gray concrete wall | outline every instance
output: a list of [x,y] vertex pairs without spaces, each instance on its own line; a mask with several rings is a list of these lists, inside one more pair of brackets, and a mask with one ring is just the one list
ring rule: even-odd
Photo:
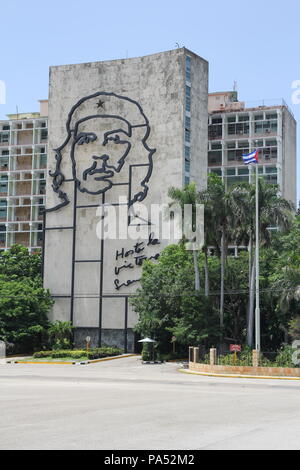
[[[149,180],[147,197],[143,202],[149,209],[152,204],[168,203],[167,193],[170,186],[182,187],[184,179],[184,154],[185,64],[186,49],[176,50],[140,58],[54,67],[50,69],[49,116],[49,167],[54,175],[60,172],[65,179],[59,190],[68,196],[69,204],[57,210],[47,213],[45,248],[45,287],[50,289],[56,300],[50,319],[69,321],[73,305],[73,323],[79,329],[75,336],[81,345],[83,331],[93,332],[92,337],[95,344],[97,335],[94,329],[102,330],[102,342],[119,345],[124,337],[124,328],[132,329],[137,321],[137,315],[126,302],[126,297],[137,290],[138,282],[115,289],[129,280],[136,281],[140,279],[142,267],[136,265],[136,252],[123,259],[115,255],[123,249],[130,252],[136,243],[143,243],[141,255],[147,257],[155,256],[169,241],[161,240],[160,246],[147,246],[149,232],[156,232],[156,228],[145,226],[141,228],[136,240],[107,240],[103,243],[96,237],[96,228],[100,220],[95,208],[85,206],[113,205],[118,203],[119,195],[128,199],[146,188],[141,187],[141,182],[148,175],[151,149],[156,150],[153,156],[153,172]],[[193,54],[192,165],[193,178],[201,188],[206,185],[207,135],[207,63]],[[120,172],[114,171],[112,188],[106,191],[107,181],[96,182],[95,178],[104,174],[92,174],[91,166],[96,161],[99,170],[104,158],[96,160],[92,157],[108,154],[116,169],[125,145],[120,140],[130,142],[131,147]],[[54,208],[64,200],[52,189],[53,177],[48,176],[46,209]],[[74,175],[80,182],[80,188],[93,192],[103,189],[104,194],[90,194],[76,190],[77,204],[76,219],[74,215]],[[103,146],[105,133],[114,129],[119,129],[119,142],[109,140]],[[145,146],[145,121],[141,112],[149,119],[150,133]],[[133,269],[123,269],[117,276],[114,268],[122,266],[125,262],[133,264]],[[79,136],[93,133],[94,138],[88,142],[78,140]],[[110,94],[92,97],[73,108],[82,98],[104,92]],[[61,162],[58,167],[53,149],[59,149]],[[133,349],[132,333],[128,333],[128,351]],[[135,127],[129,133],[128,122]],[[114,95],[125,97],[130,101],[118,98]],[[74,150],[72,166],[72,149]],[[69,125],[66,129],[69,114]]]
[[297,200],[297,124],[295,120],[292,116],[287,109],[283,108],[283,168],[282,172],[283,182],[283,197],[288,200],[292,202],[297,206],[298,201]]

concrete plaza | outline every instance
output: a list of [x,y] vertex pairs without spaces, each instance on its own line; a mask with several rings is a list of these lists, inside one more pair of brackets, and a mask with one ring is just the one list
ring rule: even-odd
[[244,449],[300,449],[300,412],[299,405],[300,381],[261,380],[212,378],[178,373],[179,364],[142,365],[138,356],[86,366],[40,365],[20,365],[0,364],[0,449],[96,449],[119,450],[148,449],[159,450]]

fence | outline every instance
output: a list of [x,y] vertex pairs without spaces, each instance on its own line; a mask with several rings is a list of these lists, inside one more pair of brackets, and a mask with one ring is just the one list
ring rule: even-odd
[[282,354],[282,352],[266,351],[259,352],[246,349],[244,351],[233,353],[220,353],[218,349],[213,348],[209,350],[201,350],[201,348],[196,348],[190,347],[190,362],[206,365],[218,366],[257,367],[277,367],[298,368],[300,363],[294,363],[293,352]]
[[[264,355],[257,351],[239,353],[234,353],[227,355],[218,355],[217,349],[210,349],[209,356],[206,354],[204,359],[200,357],[200,352],[199,348],[190,348],[189,353],[190,360],[189,365],[189,370],[206,375],[212,374],[220,375],[224,374],[238,376],[284,377],[300,378],[300,369],[293,362],[293,356],[285,358],[275,353],[266,353]],[[266,355],[270,356],[267,359]]]

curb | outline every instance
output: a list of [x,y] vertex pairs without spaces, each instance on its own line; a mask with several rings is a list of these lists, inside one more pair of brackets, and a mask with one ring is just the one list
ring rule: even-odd
[[261,376],[239,375],[232,375],[220,374],[206,373],[190,371],[182,369],[177,370],[181,373],[192,375],[196,375],[205,377],[226,378],[230,378],[249,379],[253,379],[274,380],[280,380],[295,381],[299,381],[300,377],[283,377],[277,376],[279,377],[273,376]]
[[66,362],[68,361],[50,361],[52,362],[44,361],[8,361],[7,364],[29,365],[86,365],[98,363],[103,362],[111,361],[119,359],[123,359],[138,356],[134,354],[127,354],[129,355],[124,355],[120,356],[105,358],[94,360],[78,362],[74,361]]

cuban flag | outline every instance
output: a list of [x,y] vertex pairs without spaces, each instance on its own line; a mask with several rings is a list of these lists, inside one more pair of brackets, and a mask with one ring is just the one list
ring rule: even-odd
[[258,164],[259,162],[259,157],[258,159],[259,152],[260,151],[256,150],[251,153],[246,155],[243,155],[243,160],[246,165],[249,165],[253,163]]

